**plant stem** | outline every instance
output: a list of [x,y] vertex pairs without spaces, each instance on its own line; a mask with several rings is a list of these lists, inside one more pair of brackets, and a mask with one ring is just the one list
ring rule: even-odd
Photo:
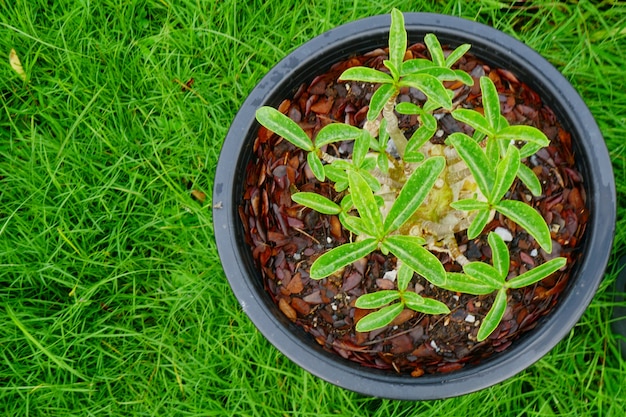
[[399,128],[398,123],[398,119],[395,113],[395,103],[397,94],[394,94],[387,102],[384,106],[382,113],[387,123],[387,131],[395,146],[401,159],[404,155],[407,141],[403,133]]

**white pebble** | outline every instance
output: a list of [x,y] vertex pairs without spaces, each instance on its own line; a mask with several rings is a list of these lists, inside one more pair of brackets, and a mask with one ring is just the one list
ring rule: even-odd
[[495,229],[495,233],[499,235],[505,242],[510,242],[514,239],[511,233],[508,229],[502,227],[498,227]]
[[476,320],[475,316],[471,314],[469,314],[465,317],[465,321],[469,323],[474,323]]
[[433,339],[430,343],[430,345],[435,351],[439,352],[440,350],[440,348],[439,348],[434,340]]
[[331,244],[332,243],[332,239],[329,235],[327,238],[327,240],[326,238],[328,244]]
[[383,279],[388,280],[392,282],[395,282],[397,275],[398,271],[396,270],[390,270],[392,271],[388,271],[384,274]]
[[538,251],[537,249],[533,249],[532,251],[531,249],[530,256],[535,257],[538,255]]

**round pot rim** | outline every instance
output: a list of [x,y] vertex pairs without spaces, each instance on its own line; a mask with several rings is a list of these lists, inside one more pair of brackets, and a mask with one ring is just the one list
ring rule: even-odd
[[[373,38],[379,42],[379,48],[386,45],[391,15],[382,15],[361,19],[335,28],[307,42],[289,54],[267,73],[252,91],[239,110],[223,143],[215,178],[213,196],[215,237],[221,261],[230,285],[245,312],[263,335],[287,357],[309,372],[331,383],[363,394],[394,399],[423,400],[453,397],[486,388],[509,378],[530,366],[547,353],[571,331],[589,305],[603,276],[611,250],[616,214],[616,199],[614,179],[609,154],[600,131],[591,113],[577,92],[559,71],[538,53],[514,38],[486,25],[456,17],[429,13],[404,13],[406,30],[412,43],[422,38],[425,33],[433,32],[445,43],[470,43],[475,54],[487,62],[511,62],[524,73],[532,74],[532,79],[524,79],[543,99],[552,98],[557,108],[552,107],[571,134],[585,178],[590,215],[583,241],[583,253],[572,273],[566,294],[562,294],[556,307],[536,328],[519,339],[508,349],[482,362],[448,374],[426,375],[416,378],[366,368],[325,351],[300,329],[286,319],[276,314],[277,309],[263,289],[259,276],[250,276],[250,259],[246,260],[245,251],[251,252],[244,241],[238,210],[241,194],[236,191],[244,177],[235,174],[234,169],[245,169],[242,153],[251,154],[252,143],[246,139],[250,130],[257,127],[253,112],[262,105],[277,105],[290,91],[289,80],[300,77],[310,65],[329,65],[338,60],[326,61],[327,51],[334,51],[332,56],[349,57],[367,37],[370,46]],[[317,74],[310,74],[309,81]]]

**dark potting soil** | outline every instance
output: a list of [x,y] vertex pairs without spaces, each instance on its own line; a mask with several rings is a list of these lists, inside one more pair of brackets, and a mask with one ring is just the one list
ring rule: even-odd
[[[534,328],[540,318],[551,311],[568,281],[569,274],[578,256],[577,247],[583,234],[588,216],[583,180],[576,168],[570,134],[561,127],[552,111],[543,104],[539,96],[507,69],[491,68],[468,53],[457,65],[475,78],[474,86],[468,87],[458,83],[448,86],[455,91],[454,102],[465,108],[482,109],[478,78],[486,74],[494,81],[500,94],[502,113],[511,124],[529,124],[541,129],[551,141],[551,145],[524,161],[540,178],[544,190],[541,196],[535,197],[517,180],[505,198],[525,201],[540,212],[550,227],[554,248],[551,254],[545,253],[527,233],[502,215],[497,214],[480,238],[469,241],[464,231],[455,235],[459,246],[470,261],[479,260],[490,263],[491,252],[486,240],[487,232],[500,227],[510,231],[511,275],[517,275],[554,257],[563,256],[568,259],[567,267],[533,286],[509,291],[507,308],[502,322],[487,340],[478,343],[476,337],[480,323],[490,309],[495,295],[475,296],[451,292],[434,287],[416,274],[409,287],[425,297],[435,298],[447,304],[451,311],[448,315],[426,315],[406,309],[386,328],[366,333],[355,332],[355,323],[371,310],[356,309],[353,304],[360,295],[382,289],[394,289],[395,282],[383,278],[386,271],[394,270],[396,259],[377,252],[345,268],[341,274],[318,281],[309,278],[308,269],[318,256],[339,244],[349,242],[352,238],[335,216],[323,215],[294,203],[290,196],[297,191],[314,191],[338,202],[343,195],[334,191],[331,184],[318,182],[308,168],[305,153],[263,127],[259,131],[254,144],[254,160],[248,165],[245,190],[239,212],[253,256],[259,267],[268,293],[285,315],[311,335],[316,342],[338,355],[366,366],[419,376],[425,373],[450,372],[506,349],[522,334]],[[341,83],[336,80],[345,69],[357,65],[368,66],[384,70],[382,63],[387,57],[387,50],[379,49],[335,64],[328,72],[318,76],[280,104],[279,110],[301,125],[311,138],[326,124],[337,121],[359,126],[364,123],[370,97],[377,86],[357,82]],[[443,142],[450,133],[461,131],[472,134],[471,128],[442,113],[439,117],[439,130],[433,141]],[[415,89],[404,89],[398,100],[423,103],[426,97]],[[400,116],[400,126],[409,138],[415,129],[416,116]],[[350,157],[351,143],[343,143],[329,148],[327,152],[336,156]],[[406,59],[424,57],[427,53],[423,44],[415,44],[409,48]],[[443,253],[436,253],[448,271],[462,271],[461,267]]]

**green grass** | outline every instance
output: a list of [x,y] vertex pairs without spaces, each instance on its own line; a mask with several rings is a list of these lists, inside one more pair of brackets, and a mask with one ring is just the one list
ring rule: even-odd
[[[429,416],[474,414],[484,416],[622,416],[626,414],[626,363],[619,356],[610,327],[613,291],[618,258],[626,253],[625,177],[626,93],[623,88],[626,63],[626,3],[621,1],[590,2],[526,1],[512,8],[500,1],[288,1],[118,0],[84,1],[0,0],[0,375],[0,415],[10,415],[353,416]],[[394,5],[404,11],[439,11],[488,23],[528,43],[556,65],[577,88],[596,117],[609,147],[617,180],[619,213],[613,256],[606,277],[587,312],[565,340],[539,362],[512,379],[475,394],[449,400],[415,403],[366,398],[316,379],[287,360],[258,333],[238,305],[227,284],[214,246],[210,195],[219,148],[237,108],[261,77],[282,57],[307,40],[335,26],[361,17],[389,12]],[[9,65],[8,55],[14,47],[29,78],[25,84]],[[201,203],[191,196],[192,189],[206,193],[207,199]],[[180,90],[193,77],[193,92]]]

